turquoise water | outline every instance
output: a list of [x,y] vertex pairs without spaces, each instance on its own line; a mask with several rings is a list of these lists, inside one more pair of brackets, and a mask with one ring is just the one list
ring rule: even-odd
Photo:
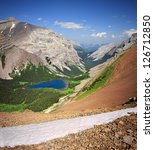
[[48,88],[61,89],[65,89],[67,86],[67,84],[65,80],[59,79],[55,79],[57,80],[46,81],[48,82],[43,82],[29,86],[28,87],[29,89],[40,88]]

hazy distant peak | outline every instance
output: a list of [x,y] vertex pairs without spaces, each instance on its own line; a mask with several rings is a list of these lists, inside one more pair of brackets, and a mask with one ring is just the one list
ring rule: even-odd
[[6,23],[9,22],[16,22],[17,20],[15,18],[11,17],[8,18],[3,20],[0,20],[0,24]]

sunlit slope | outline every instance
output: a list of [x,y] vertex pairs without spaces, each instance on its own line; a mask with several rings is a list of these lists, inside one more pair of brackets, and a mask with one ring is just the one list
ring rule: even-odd
[[112,75],[106,85],[101,88],[100,88],[87,96],[83,98],[79,101],[76,101],[66,105],[62,108],[61,107],[62,110],[71,111],[75,111],[87,109],[93,109],[106,107],[110,107],[122,104],[126,102],[130,97],[133,97],[137,95],[137,49],[136,45],[135,45],[130,48],[119,58],[117,63],[116,64],[112,73]]

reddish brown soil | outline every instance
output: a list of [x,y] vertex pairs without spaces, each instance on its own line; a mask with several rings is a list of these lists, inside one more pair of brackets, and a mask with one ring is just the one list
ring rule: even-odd
[[137,48],[138,47],[134,46],[133,47],[126,51],[120,59],[116,65],[113,75],[108,84],[106,87],[100,89],[81,100],[80,101],[76,101],[66,105],[62,108],[59,110],[68,111],[66,110],[73,111],[79,111],[87,109],[94,109],[106,107],[110,107],[122,104],[126,102],[131,97],[133,97],[137,95]]

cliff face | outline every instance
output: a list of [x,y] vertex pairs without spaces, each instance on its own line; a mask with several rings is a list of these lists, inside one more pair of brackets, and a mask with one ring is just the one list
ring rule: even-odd
[[29,24],[30,23],[19,22],[13,18],[8,18],[10,19],[0,21],[0,59],[1,57],[0,66],[0,78],[9,78],[9,73],[11,73],[16,67],[16,69],[30,62],[36,65],[40,64],[39,63],[44,65],[48,67],[51,71],[58,72],[59,69],[62,73],[64,69],[71,71],[71,66],[75,66],[78,70],[84,71],[84,67],[80,60],[80,58],[70,42],[51,30],[47,29],[48,28],[39,27]]

